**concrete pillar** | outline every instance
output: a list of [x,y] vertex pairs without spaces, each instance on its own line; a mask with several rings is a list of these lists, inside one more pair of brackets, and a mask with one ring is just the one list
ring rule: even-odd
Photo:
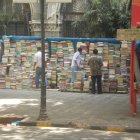
[[[44,10],[45,14],[44,12],[45,16],[44,17],[45,21],[44,19],[45,25],[45,36],[61,36],[61,23],[60,23],[58,18],[60,18],[57,15],[57,11],[59,14],[60,10],[59,12],[60,5],[59,7],[60,4],[57,3],[53,4],[50,3],[48,4],[43,5],[45,6],[45,12]],[[35,35],[40,36],[41,31],[40,24],[40,5],[39,3],[33,4],[34,3],[30,4],[31,10],[31,21],[29,23],[31,27],[31,35]]]

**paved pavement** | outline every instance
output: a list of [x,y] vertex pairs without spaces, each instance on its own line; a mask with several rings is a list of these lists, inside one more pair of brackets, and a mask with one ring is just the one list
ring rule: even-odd
[[[104,130],[123,131],[140,132],[140,95],[136,96],[138,97],[137,111],[138,111],[136,116],[132,116],[130,112],[129,98],[129,94],[110,94],[94,95],[86,93],[79,93],[63,92],[52,90],[47,90],[47,114],[49,117],[52,124],[59,124],[64,126],[68,124],[73,127],[86,128]],[[7,114],[12,115],[10,114],[17,115],[24,115],[28,118],[22,121],[23,123],[30,122],[36,122],[39,115],[40,107],[40,91],[30,90],[31,91],[23,90],[18,90],[0,89],[0,117]]]
[[136,133],[118,132],[113,132],[105,131],[93,130],[95,131],[82,129],[62,128],[46,127],[28,127],[10,126],[0,126],[0,140],[140,140],[140,133]]

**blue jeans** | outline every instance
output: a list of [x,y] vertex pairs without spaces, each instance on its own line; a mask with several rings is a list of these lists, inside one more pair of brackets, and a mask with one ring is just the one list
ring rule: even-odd
[[97,88],[98,94],[102,93],[102,83],[101,78],[102,80],[102,75],[96,75],[91,77],[92,81],[92,92],[95,93],[96,91],[96,85],[95,87],[97,81]]
[[48,78],[46,73],[45,78],[46,88],[48,85]]
[[35,80],[36,88],[39,88],[40,82],[41,81],[39,81],[41,77],[41,71],[42,73],[41,68],[42,67],[37,67],[36,70]]
[[72,71],[71,76],[71,83],[73,83],[75,81],[76,77],[76,73],[78,70],[78,66],[72,66],[71,69],[71,73]]

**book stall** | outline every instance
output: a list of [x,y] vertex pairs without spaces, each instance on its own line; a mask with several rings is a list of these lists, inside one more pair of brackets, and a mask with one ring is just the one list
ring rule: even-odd
[[[103,93],[128,93],[130,68],[130,45],[126,42],[122,42],[121,44],[117,43],[98,41],[86,40],[84,41],[78,40],[76,46],[74,46],[73,40],[68,39],[58,40],[49,40],[49,44],[51,44],[51,56],[49,50],[48,40],[46,38],[45,53],[46,58],[51,57],[46,63],[46,70],[47,88],[52,88],[52,89],[56,88],[61,91],[82,92],[89,93],[91,79],[90,74],[90,69],[87,63],[89,57],[93,54],[92,50],[97,47],[99,54],[103,58],[102,76],[102,85]],[[38,46],[42,46],[40,40],[31,39],[29,40],[13,40],[7,37],[3,39],[4,49],[4,53],[2,57],[2,62],[0,68],[0,88],[23,89],[30,89],[35,88],[35,71],[33,71],[33,58]],[[77,72],[75,82],[73,83],[70,82],[71,78],[71,62],[75,49],[80,46],[83,48],[81,57],[82,61],[81,66],[81,70]]]

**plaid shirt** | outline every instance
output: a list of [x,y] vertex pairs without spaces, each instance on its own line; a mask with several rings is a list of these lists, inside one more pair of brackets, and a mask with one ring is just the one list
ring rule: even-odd
[[96,55],[92,56],[88,61],[88,64],[90,67],[91,74],[92,76],[97,75],[102,75],[102,73],[101,69],[103,64],[102,59],[100,56]]

